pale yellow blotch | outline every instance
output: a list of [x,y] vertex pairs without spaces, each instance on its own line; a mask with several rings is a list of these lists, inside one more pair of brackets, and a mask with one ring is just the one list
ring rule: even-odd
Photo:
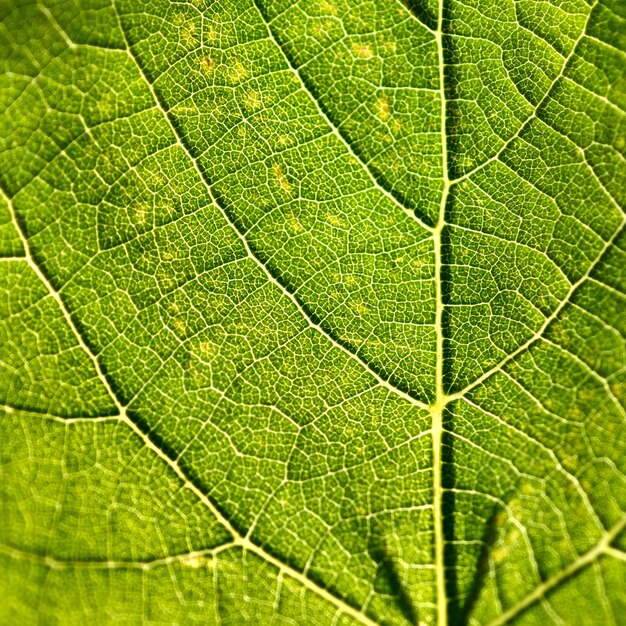
[[239,126],[238,131],[238,135],[241,137],[245,137],[247,134],[247,129],[246,127],[242,125],[243,126]]
[[113,93],[107,93],[102,96],[97,105],[98,110],[103,117],[109,117],[116,113],[116,95]]
[[184,335],[186,331],[186,325],[185,323],[182,319],[178,318],[173,321],[174,328],[178,331],[179,334]]
[[506,559],[510,554],[512,548],[521,536],[518,528],[512,527],[506,535],[502,544],[496,547],[492,552],[493,560],[498,563]]
[[188,362],[187,367],[188,371],[196,387],[201,387],[203,383],[203,379],[200,373],[192,362]]
[[278,181],[281,188],[288,193],[292,191],[292,185],[290,184],[282,170],[281,164],[275,164],[273,168],[274,174]]
[[194,22],[189,22],[180,27],[180,35],[183,42],[189,46],[195,46],[198,42],[196,35],[196,26]]
[[515,519],[519,520],[523,520],[523,507],[521,501],[516,498],[509,502],[509,507],[511,514]]
[[496,527],[501,527],[506,523],[508,519],[508,515],[505,511],[501,511],[496,514],[496,515],[494,519],[494,523]]
[[185,23],[186,19],[183,13],[178,13],[174,16],[173,20],[173,24],[178,27],[182,26]]
[[415,259],[411,261],[411,267],[415,270],[419,272],[430,263],[424,259]]
[[227,304],[227,300],[225,298],[221,297],[213,297],[209,299],[208,303],[210,307],[218,311],[222,310]]
[[162,214],[166,214],[171,216],[175,214],[177,209],[173,202],[169,201],[158,205],[157,210]]
[[210,27],[205,30],[205,40],[208,42],[213,42],[215,41],[217,37],[217,33],[215,29],[214,29]]
[[359,277],[357,275],[349,274],[345,276],[344,280],[344,284],[348,287],[354,287],[359,285],[360,281]]
[[509,548],[505,545],[501,545],[493,550],[491,554],[493,559],[495,563],[499,563],[503,561],[508,557],[509,553]]
[[361,43],[354,43],[352,46],[352,52],[355,57],[366,60],[372,59],[373,55],[372,51],[368,45]]
[[613,383],[608,386],[614,396],[617,398],[626,397],[626,385],[622,383]]
[[201,356],[205,358],[211,358],[215,356],[217,352],[216,348],[213,343],[208,341],[204,341],[199,343],[198,350]]
[[619,136],[615,142],[615,147],[617,150],[621,150],[625,148],[626,146],[626,137],[622,136]]
[[162,252],[161,253],[161,259],[165,262],[171,262],[175,260],[176,256],[175,252],[171,250],[167,249]]
[[524,494],[525,495],[533,495],[537,492],[536,491],[535,487],[530,483],[526,482],[522,482],[520,486],[520,493]]
[[391,125],[392,131],[394,134],[398,134],[400,131],[402,127],[402,122],[398,119],[397,118],[393,120]]
[[335,23],[330,19],[327,20],[319,21],[315,23],[311,29],[313,35],[319,38],[323,38],[330,34],[335,26]]
[[332,214],[328,214],[326,219],[331,225],[336,227],[339,228],[346,228],[347,226],[346,222],[340,217]]
[[233,65],[229,67],[228,72],[228,77],[232,84],[239,84],[250,76],[250,72],[246,66],[240,61],[236,61]]
[[352,310],[359,315],[365,315],[369,312],[369,308],[362,302],[355,302],[351,304],[351,306]]
[[245,98],[245,102],[248,107],[254,110],[256,110],[260,108],[262,104],[261,94],[253,90],[249,90],[246,94]]
[[331,0],[322,0],[319,4],[320,9],[326,14],[335,16],[337,13],[337,9],[335,3]]
[[390,41],[385,41],[383,44],[383,48],[387,53],[391,54],[395,54],[397,51],[397,46],[396,42]]
[[146,203],[140,203],[135,207],[134,212],[134,219],[135,223],[141,226],[145,225],[150,209],[149,205]]
[[578,396],[583,402],[587,402],[591,404],[598,400],[601,400],[604,394],[602,388],[587,388],[579,391]]
[[284,134],[282,134],[278,137],[277,141],[278,145],[282,147],[286,147],[292,144],[292,139],[288,136]]
[[377,117],[383,121],[387,121],[391,114],[391,110],[390,105],[388,99],[384,96],[379,97],[375,104],[375,112]]
[[303,227],[299,221],[295,216],[289,216],[287,223],[291,232],[295,234],[305,231]]
[[201,66],[202,70],[206,73],[211,73],[214,71],[215,67],[215,63],[213,59],[209,57],[206,57],[201,60]]

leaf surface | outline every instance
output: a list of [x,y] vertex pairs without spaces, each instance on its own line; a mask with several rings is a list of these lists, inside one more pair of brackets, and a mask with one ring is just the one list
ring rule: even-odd
[[0,351],[2,548],[1,623],[414,624],[616,624],[626,612],[626,436],[626,243],[624,209],[626,201],[626,12],[620,0],[407,1],[227,0],[214,1],[51,0],[0,5]]

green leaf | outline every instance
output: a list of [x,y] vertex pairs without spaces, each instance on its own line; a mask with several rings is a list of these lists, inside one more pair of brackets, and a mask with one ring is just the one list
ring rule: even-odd
[[618,0],[310,0],[39,0],[0,3],[0,498],[1,624],[221,624],[618,625],[626,614],[626,233],[626,4]]

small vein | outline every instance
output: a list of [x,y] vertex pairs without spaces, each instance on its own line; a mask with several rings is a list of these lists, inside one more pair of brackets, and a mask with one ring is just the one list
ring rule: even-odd
[[590,19],[592,13],[599,0],[596,0],[591,6],[584,26],[578,38],[574,43],[570,52],[565,59],[563,63],[560,71],[550,85],[545,94],[524,121],[519,127],[516,133],[507,140],[505,142],[497,153],[462,175],[450,181],[450,186],[455,185],[470,177],[490,164],[500,159],[505,150],[518,138],[527,126],[537,115],[542,105],[550,98],[555,86],[563,76],[581,41],[586,36],[586,32]]
[[610,249],[615,241],[623,231],[626,224],[626,218],[624,218],[619,226],[612,235],[606,242],[583,276],[573,283],[565,296],[551,314],[547,317],[542,325],[533,336],[511,353],[504,358],[496,365],[484,373],[460,391],[447,395],[447,401],[449,402],[463,397],[477,386],[499,371],[521,353],[528,349],[533,343],[542,337],[550,324],[554,321],[569,302],[571,298],[577,290],[584,282],[590,278],[591,274],[602,260],[607,251]]
[[605,534],[604,534],[595,546],[575,560],[562,570],[539,585],[530,593],[486,626],[502,626],[509,623],[537,602],[542,600],[561,583],[595,561],[603,555],[613,555],[614,549],[609,546],[626,525],[626,517],[624,517]]
[[67,560],[23,550],[6,545],[0,546],[0,552],[14,559],[36,561],[51,569],[57,570],[68,569],[102,569],[106,570],[121,569],[139,569],[145,571],[177,563],[186,564],[191,567],[199,567],[201,559],[214,558],[220,553],[238,546],[233,542],[228,542],[214,548],[187,552],[143,561],[139,560]]
[[56,301],[66,321],[81,347],[92,362],[98,377],[110,396],[119,414],[118,419],[123,422],[140,438],[144,445],[165,463],[181,481],[209,510],[232,537],[232,547],[236,546],[253,553],[275,567],[284,574],[299,582],[303,586],[332,604],[340,611],[369,626],[377,626],[373,620],[296,569],[284,563],[276,557],[248,539],[221,512],[210,498],[198,488],[176,461],[169,457],[129,416],[125,407],[116,394],[93,351],[88,347],[73,321],[59,293],[54,288],[33,258],[28,240],[17,218],[13,203],[4,190],[0,189],[0,196],[4,198],[9,208],[11,219],[21,239],[28,263]]
[[[242,535],[221,512],[210,498],[193,483],[182,468],[160,448],[150,438],[129,416],[124,406],[113,389],[100,364],[98,359],[86,343],[76,326],[59,293],[52,285],[35,261],[27,238],[18,220],[12,201],[3,189],[0,189],[0,195],[7,203],[13,224],[20,237],[28,264],[46,287],[58,305],[66,321],[80,346],[93,363],[97,376],[110,396],[119,413],[119,419],[123,422],[140,438],[144,445],[160,458],[174,473],[181,481],[208,509],[233,538],[232,543],[255,554],[298,582],[304,587],[323,598],[345,614],[368,626],[376,626],[375,622],[366,615],[312,580],[296,569],[286,564]],[[141,69],[132,55],[127,41],[129,55]],[[114,8],[117,15],[117,8],[114,3]]]
[[417,216],[414,211],[405,206],[384,186],[379,181],[377,177],[372,171],[369,166],[358,154],[354,149],[349,141],[341,131],[337,125],[333,122],[311,90],[303,79],[298,69],[287,54],[283,47],[274,34],[271,24],[257,0],[252,1],[262,19],[269,37],[276,46],[287,65],[290,71],[296,78],[303,89],[305,91],[316,108],[318,113],[332,129],[333,134],[348,151],[350,154],[361,166],[373,183],[376,189],[380,191],[407,215],[418,223],[421,227],[430,232],[433,232],[433,228]]
[[401,390],[386,379],[367,361],[352,351],[314,320],[295,293],[289,289],[267,267],[252,248],[244,234],[237,226],[214,194],[211,184],[200,167],[196,159],[185,144],[181,135],[172,121],[168,110],[162,103],[153,86],[133,52],[125,31],[123,30],[115,2],[114,6],[126,44],[126,51],[129,57],[133,62],[151,94],[157,107],[164,116],[176,140],[177,144],[190,161],[197,175],[206,188],[212,201],[241,242],[251,260],[258,266],[265,275],[270,283],[274,284],[294,305],[305,318],[310,327],[321,333],[338,348],[371,374],[376,379],[377,383],[392,393],[401,397],[422,409],[428,410],[429,406],[409,393]]

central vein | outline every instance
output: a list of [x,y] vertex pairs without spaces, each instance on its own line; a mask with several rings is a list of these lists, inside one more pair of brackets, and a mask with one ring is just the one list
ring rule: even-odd
[[444,85],[443,18],[443,0],[439,0],[438,24],[435,36],[437,42],[439,69],[439,83],[441,106],[440,126],[441,132],[442,172],[443,186],[437,223],[433,231],[433,245],[435,261],[435,292],[436,302],[435,321],[436,343],[436,398],[431,408],[432,426],[433,462],[433,519],[437,606],[437,626],[447,626],[447,607],[444,553],[444,535],[442,499],[443,495],[442,478],[442,451],[443,417],[446,401],[443,383],[443,328],[442,265],[441,236],[445,221],[445,210],[450,187],[448,168],[446,128],[446,101]]

